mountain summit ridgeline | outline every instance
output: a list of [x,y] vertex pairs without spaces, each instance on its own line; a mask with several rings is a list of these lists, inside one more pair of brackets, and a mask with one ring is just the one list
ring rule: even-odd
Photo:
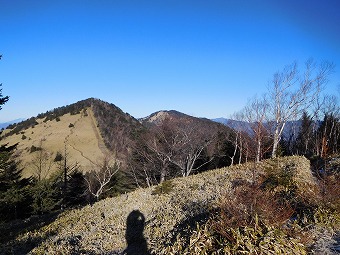
[[43,149],[46,153],[45,157],[54,158],[60,154],[67,154],[69,159],[79,164],[85,171],[107,154],[115,154],[116,158],[124,159],[136,141],[136,136],[144,130],[142,124],[137,120],[114,105],[98,99],[90,98],[67,106],[59,107],[37,115],[19,123],[8,126],[1,135],[1,142],[7,144],[14,144],[18,143],[17,155],[21,163],[25,168],[25,175],[30,176],[30,165],[35,159],[35,152]]
[[[44,150],[44,157],[53,161],[58,155],[67,155],[68,159],[78,164],[85,172],[91,169],[96,163],[109,155],[113,156],[117,159],[125,166],[143,149],[146,140],[154,139],[156,135],[154,127],[164,125],[167,120],[179,124],[189,130],[200,130],[202,134],[210,137],[215,136],[219,133],[232,134],[231,129],[223,125],[204,118],[197,118],[173,110],[169,111],[159,111],[139,120],[124,112],[118,107],[113,104],[94,98],[90,98],[69,105],[56,108],[42,113],[16,124],[9,125],[1,134],[1,142],[5,144],[14,144],[18,143],[17,152],[17,156],[23,167],[25,168],[24,175],[29,177],[32,173],[31,169],[35,166],[31,166],[36,160],[36,151]],[[206,154],[213,154],[219,140],[215,139]]]

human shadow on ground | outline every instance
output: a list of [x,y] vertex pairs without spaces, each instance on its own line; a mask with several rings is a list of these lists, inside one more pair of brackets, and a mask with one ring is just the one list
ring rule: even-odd
[[130,255],[150,255],[150,252],[148,251],[147,242],[143,234],[143,232],[145,225],[145,218],[143,214],[138,210],[134,210],[128,215],[126,223],[126,232],[125,236],[127,244],[127,248],[125,249],[123,254]]

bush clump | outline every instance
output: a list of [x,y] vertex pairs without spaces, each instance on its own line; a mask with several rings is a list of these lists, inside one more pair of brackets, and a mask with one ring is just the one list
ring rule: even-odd
[[172,244],[162,250],[161,254],[308,254],[331,254],[332,246],[336,242],[331,234],[340,227],[339,204],[340,193],[333,180],[340,180],[332,176],[320,183],[312,176],[308,161],[302,157],[291,157],[269,160],[261,163],[258,167],[258,178],[253,182],[238,178],[232,181],[233,189],[220,198],[215,210],[211,210],[209,218],[206,222],[198,223],[196,229],[192,230],[188,237],[180,233]]
[[154,189],[152,193],[152,195],[155,195],[168,194],[172,192],[175,186],[171,180],[166,180],[168,181],[165,181],[161,184],[157,185]]
[[42,148],[41,147],[32,145],[30,149],[30,153],[34,153],[34,152],[42,150]]
[[64,158],[62,154],[58,151],[56,154],[55,159],[54,157],[54,162],[59,162],[63,160]]

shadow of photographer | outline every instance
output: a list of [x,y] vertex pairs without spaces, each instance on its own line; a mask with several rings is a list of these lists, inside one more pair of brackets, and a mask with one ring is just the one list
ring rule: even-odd
[[147,243],[143,233],[145,225],[145,218],[143,214],[138,210],[134,210],[128,215],[126,223],[126,232],[125,236],[127,244],[127,248],[125,250],[123,254],[128,255],[150,255],[150,254],[147,247]]

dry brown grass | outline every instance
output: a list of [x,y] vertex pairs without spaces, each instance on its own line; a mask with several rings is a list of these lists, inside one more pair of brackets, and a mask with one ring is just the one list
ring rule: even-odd
[[[59,121],[54,120],[45,122],[41,119],[36,120],[39,124],[34,127],[29,128],[17,134],[5,138],[0,142],[12,144],[19,143],[17,154],[22,166],[24,170],[23,174],[25,178],[32,175],[32,170],[31,163],[34,157],[34,153],[30,153],[31,145],[44,148],[53,160],[57,152],[64,154],[65,143],[69,161],[74,163],[78,162],[84,172],[92,168],[92,163],[103,157],[106,152],[91,109],[87,109],[88,117],[81,114],[74,115],[68,114],[61,116]],[[68,127],[71,122],[75,127]],[[24,134],[26,139],[21,139]]]
[[[144,237],[152,254],[271,254],[306,254],[306,244],[310,245],[310,242],[324,240],[319,238],[323,232],[311,232],[315,225],[311,221],[308,228],[302,229],[303,235],[296,235],[298,228],[292,230],[291,235],[279,227],[291,214],[289,206],[283,206],[280,200],[266,189],[254,188],[251,184],[254,179],[254,164],[245,164],[206,172],[197,175],[184,178],[177,178],[168,183],[170,189],[152,187],[145,189],[140,189],[130,193],[100,201],[92,206],[87,206],[81,209],[64,212],[52,223],[38,229],[19,236],[13,241],[0,246],[0,254],[9,250],[16,252],[25,247],[32,254],[120,254],[126,247],[125,233],[127,224],[127,217],[133,210],[139,210],[145,217]],[[280,159],[279,165],[284,169],[288,165],[294,170],[292,178],[297,181],[299,194],[309,190],[314,181],[310,173],[308,161],[302,157],[289,157]],[[271,161],[266,161],[256,166],[256,181]],[[330,218],[328,213],[320,210],[318,218],[322,228]],[[216,219],[220,220],[220,229],[225,228],[227,238],[221,238],[222,234],[216,235],[218,228],[212,229]],[[244,185],[240,185],[233,190],[233,184],[235,180]],[[307,173],[306,178],[298,178],[303,173]],[[236,245],[232,245],[232,240],[236,240]],[[334,218],[331,223],[340,221]]]
[[261,225],[280,226],[285,222],[293,215],[294,211],[289,204],[283,202],[274,194],[268,190],[264,190],[258,185],[244,185],[236,188],[232,195],[222,198],[219,205],[220,210],[219,214],[220,218],[216,225],[217,230],[222,233],[227,228],[233,228],[249,226],[255,228]]

